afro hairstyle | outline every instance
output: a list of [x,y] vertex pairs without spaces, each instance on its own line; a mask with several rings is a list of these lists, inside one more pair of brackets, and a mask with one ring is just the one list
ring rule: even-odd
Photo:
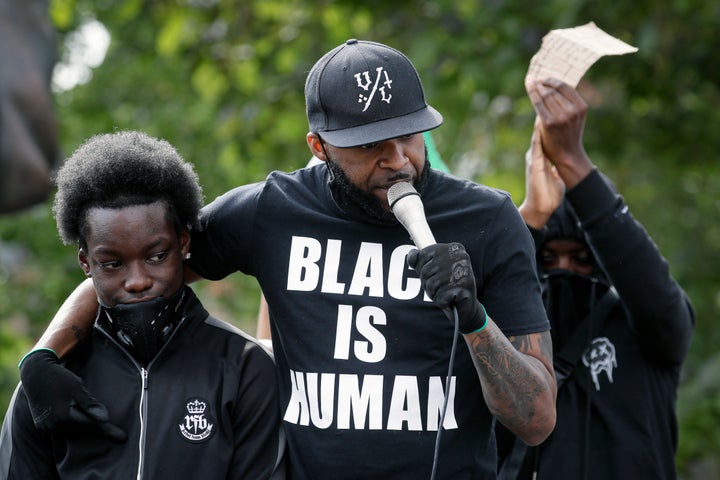
[[55,179],[57,190],[52,209],[61,239],[64,244],[85,246],[86,220],[88,210],[92,208],[120,208],[163,201],[167,204],[169,213],[178,233],[184,228],[192,229],[197,227],[199,211],[203,203],[203,193],[197,175],[192,165],[184,160],[169,142],[135,131],[120,131],[91,137],[73,152],[56,174]]

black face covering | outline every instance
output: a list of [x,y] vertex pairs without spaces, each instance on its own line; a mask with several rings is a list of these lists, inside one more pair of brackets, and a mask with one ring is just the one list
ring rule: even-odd
[[101,306],[101,313],[105,318],[110,329],[117,339],[133,356],[141,365],[147,365],[156,355],[170,336],[182,318],[181,312],[185,297],[185,288],[183,287],[174,295],[170,297],[159,297],[151,301],[132,304],[119,304],[114,307]]
[[543,299],[551,326],[551,333],[554,349],[559,350],[581,322],[589,313],[598,300],[609,288],[608,284],[601,278],[594,276],[585,276],[566,270],[553,270],[542,275]]

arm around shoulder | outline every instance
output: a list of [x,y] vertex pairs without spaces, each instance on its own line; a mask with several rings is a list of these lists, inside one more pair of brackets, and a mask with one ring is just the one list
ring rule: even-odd
[[98,307],[97,296],[91,280],[88,279],[81,283],[64,302],[37,343],[35,348],[47,348],[53,350],[59,358],[63,358],[90,334],[94,322],[96,318]]
[[59,358],[66,355],[90,334],[97,313],[98,305],[92,282],[86,279],[71,295],[63,305],[38,343],[35,349],[23,358],[20,365],[20,376],[34,424],[40,429],[49,430],[68,423],[94,424],[103,433],[115,441],[123,442],[127,439],[126,435],[120,428],[109,422],[107,408],[98,402],[86,388],[79,377],[61,365]]

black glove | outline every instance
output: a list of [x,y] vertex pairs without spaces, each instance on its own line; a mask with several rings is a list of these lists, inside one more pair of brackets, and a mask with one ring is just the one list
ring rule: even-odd
[[117,442],[124,442],[128,438],[123,430],[109,422],[108,410],[90,394],[79,377],[61,365],[56,354],[51,349],[40,349],[30,352],[20,363],[20,377],[36,427],[41,430],[49,430],[62,427],[74,423],[97,430]]
[[452,306],[457,309],[459,321],[459,331],[464,334],[475,332],[482,329],[486,324],[487,316],[484,308],[477,298],[475,280],[470,259],[463,245],[459,243],[429,245],[421,250],[412,250],[407,254],[407,265],[417,271],[424,289],[430,298],[445,312],[449,319],[453,321]]

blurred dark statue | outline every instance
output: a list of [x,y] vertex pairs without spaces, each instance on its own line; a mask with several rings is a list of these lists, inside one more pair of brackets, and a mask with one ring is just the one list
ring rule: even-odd
[[53,171],[59,164],[58,129],[50,86],[51,77],[57,54],[56,34],[49,16],[49,0],[0,0],[0,214],[15,212],[42,202],[47,199],[53,188],[51,177]]

